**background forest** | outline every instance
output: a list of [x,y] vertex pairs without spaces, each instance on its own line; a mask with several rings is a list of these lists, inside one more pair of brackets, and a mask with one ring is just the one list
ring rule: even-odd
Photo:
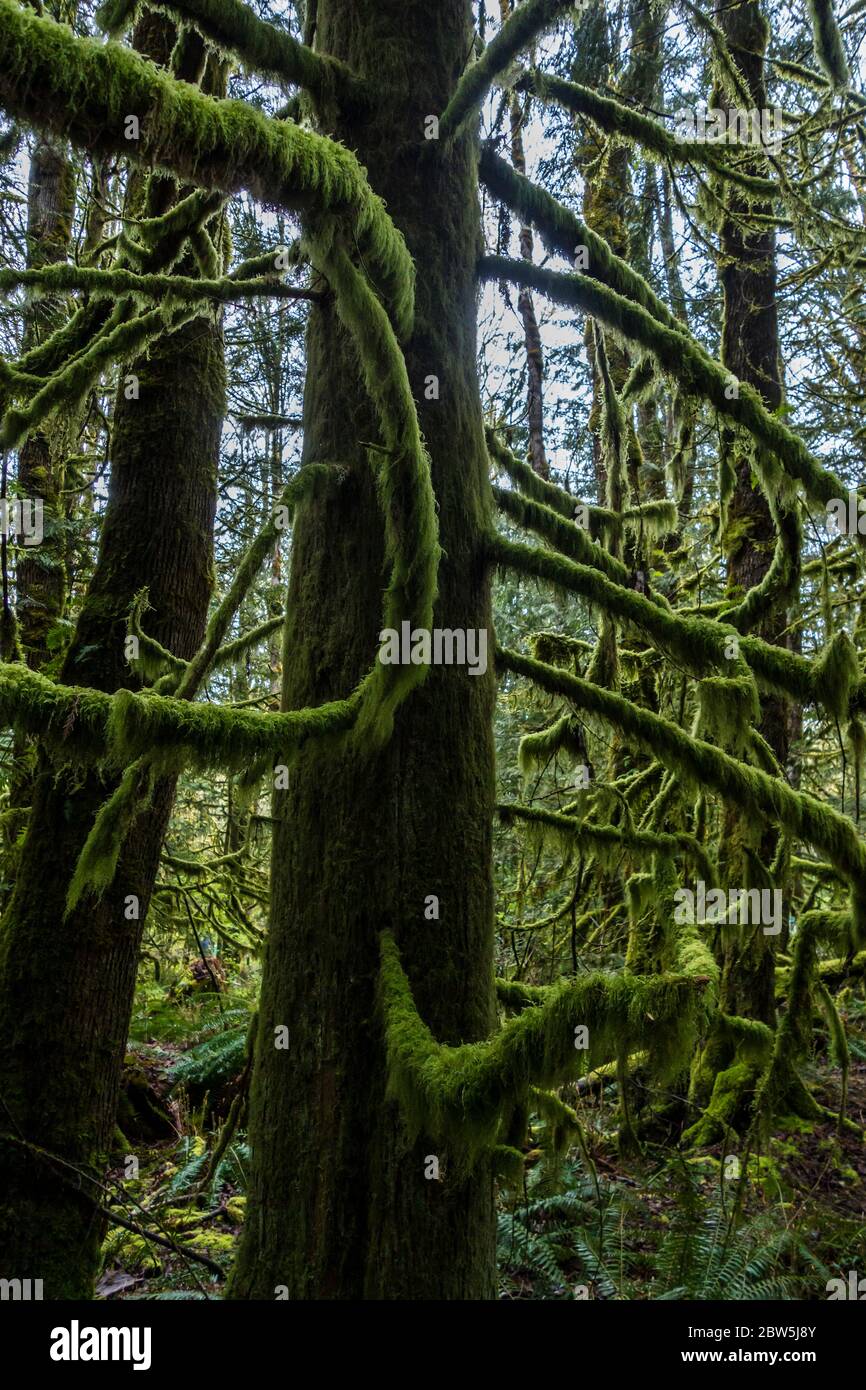
[[[866,846],[860,828],[866,741],[866,587],[858,495],[866,453],[866,4],[767,0],[337,2],[0,0],[0,570],[0,1277],[43,1278],[50,1298],[824,1299],[866,1263]],[[375,658],[380,628],[489,629],[487,673],[383,667]]]

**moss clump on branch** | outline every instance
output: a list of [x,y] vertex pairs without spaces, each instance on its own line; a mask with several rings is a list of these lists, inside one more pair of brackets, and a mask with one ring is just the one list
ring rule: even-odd
[[527,0],[515,8],[483,51],[479,59],[464,72],[441,117],[439,129],[441,139],[453,139],[471,115],[479,111],[488,92],[498,76],[510,66],[516,56],[527,48],[570,7],[571,0]]
[[524,776],[528,775],[534,764],[546,762],[560,752],[567,753],[576,759],[583,759],[586,754],[583,732],[579,724],[570,713],[565,713],[544,729],[527,734],[521,739],[518,751],[518,765]]
[[[248,70],[273,79],[302,87],[318,99],[332,99],[335,95],[354,100],[363,99],[367,89],[348,66],[330,55],[317,53],[277,26],[260,19],[250,7],[239,0],[148,0],[148,8],[163,11],[179,22],[191,22],[203,36],[221,49],[238,57]],[[96,23],[110,37],[117,38],[131,25],[140,6],[137,0],[104,0],[96,14]]]
[[[438,1043],[418,1014],[393,936],[386,932],[381,935],[380,1003],[384,1022],[390,1093],[399,1101],[409,1132],[443,1140],[461,1161],[469,1163],[496,1142],[514,1110],[527,1102],[533,1087],[549,1088],[635,1050],[647,1051],[650,1071],[661,1080],[683,1071],[707,1013],[709,976],[698,971],[653,977],[596,973],[552,987],[544,1003],[523,1010],[488,1041],[454,1047]],[[575,1050],[575,1028],[588,1029],[588,1048]]]

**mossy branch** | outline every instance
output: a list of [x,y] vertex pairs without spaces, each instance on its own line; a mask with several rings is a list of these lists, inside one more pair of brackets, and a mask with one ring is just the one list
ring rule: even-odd
[[861,921],[866,899],[866,846],[849,819],[811,795],[793,790],[784,782],[746,764],[713,745],[688,734],[672,722],[618,695],[561,670],[508,650],[497,649],[497,666],[525,676],[550,693],[569,699],[577,708],[596,715],[621,731],[627,739],[659,760],[666,767],[699,788],[712,790],[743,813],[782,825],[804,842],[821,850],[849,884],[856,918]]
[[489,91],[501,73],[569,8],[573,0],[526,0],[515,8],[475,62],[463,73],[440,119],[439,132],[441,139],[454,139],[471,115],[479,111]]
[[549,829],[566,844],[594,854],[606,865],[623,852],[649,856],[659,853],[688,856],[705,882],[712,887],[717,881],[717,872],[704,847],[690,834],[636,830],[610,824],[600,825],[575,817],[515,803],[503,803],[496,807],[502,823],[508,825],[516,821]]
[[[527,1101],[532,1087],[551,1088],[634,1050],[647,1051],[650,1069],[661,1079],[682,1070],[711,1005],[709,960],[701,955],[699,967],[679,974],[651,977],[596,973],[552,987],[542,1003],[509,1020],[491,1040],[454,1047],[438,1043],[418,1013],[393,935],[385,931],[381,936],[380,1001],[384,1023],[390,1094],[399,1101],[409,1131],[445,1141],[462,1161],[470,1162],[496,1142],[514,1109]],[[588,1029],[588,1048],[575,1049],[575,1029],[582,1026]]]
[[602,322],[621,337],[644,348],[654,356],[663,371],[681,383],[689,394],[706,399],[719,413],[744,429],[776,457],[789,476],[802,484],[808,496],[823,505],[848,493],[840,480],[814,457],[800,438],[766,408],[758,392],[747,383],[737,382],[733,392],[731,375],[682,329],[672,330],[655,320],[646,310],[598,281],[580,273],[564,274],[505,257],[491,256],[481,259],[478,271],[483,278],[494,280],[507,279],[548,296],[555,301],[579,310]]
[[483,145],[478,175],[493,195],[502,201],[528,225],[535,227],[550,250],[562,255],[573,264],[578,247],[585,247],[588,254],[587,276],[597,279],[620,295],[640,305],[659,322],[675,331],[683,332],[683,326],[643,278],[623,259],[615,254],[604,239],[549,193],[515,170],[488,145]]
[[[366,386],[377,412],[385,450],[370,451],[385,525],[386,556],[391,567],[385,598],[383,626],[399,629],[403,619],[425,630],[432,626],[440,553],[437,517],[429,461],[425,450],[404,359],[384,309],[341,245],[336,244],[318,254],[335,293],[337,312],[353,338]],[[423,665],[387,666],[377,660],[362,684],[364,703],[358,723],[358,735],[383,743],[390,735],[395,708],[428,673]]]
[[[403,239],[386,213],[382,199],[372,192],[356,156],[340,144],[293,123],[273,121],[244,102],[210,98],[189,84],[176,80],[126,47],[76,36],[68,27],[40,17],[11,0],[0,0],[0,104],[8,113],[88,149],[91,154],[121,154],[147,168],[161,168],[190,183],[230,194],[246,189],[259,198],[293,212],[315,212],[345,218],[353,230],[365,262],[383,292],[399,334],[410,331],[414,301],[414,268]],[[139,139],[126,139],[127,121],[133,115],[139,122]]]
[[[366,86],[348,66],[332,56],[318,53],[275,25],[260,19],[251,8],[237,0],[147,0],[147,8],[166,13],[180,23],[189,22],[208,40],[222,50],[237,57],[247,70],[279,82],[300,86],[317,99],[331,99],[336,96],[358,102],[369,96]],[[95,14],[98,26],[112,38],[118,38],[132,23],[139,6],[138,0],[104,0]]]
[[727,146],[728,158],[720,147],[706,142],[679,140],[659,122],[612,98],[603,95],[588,87],[535,70],[522,74],[517,86],[547,102],[555,103],[578,115],[589,117],[603,131],[623,138],[658,156],[664,163],[697,165],[746,191],[751,197],[769,200],[780,195],[776,180],[749,173],[740,168],[728,156],[743,149],[735,145]]
[[271,516],[248,547],[237,566],[230,587],[209,620],[203,643],[188,664],[175,692],[178,699],[191,699],[198,693],[206,676],[212,667],[234,617],[262,566],[277,544],[283,524],[282,509],[290,515],[303,499],[322,494],[340,484],[346,472],[337,465],[308,463],[284,487]]
[[57,759],[82,764],[105,762],[125,766],[146,754],[175,767],[185,763],[201,768],[216,767],[241,771],[260,758],[278,760],[312,739],[334,736],[350,731],[358,714],[358,695],[320,706],[280,713],[228,709],[154,694],[121,690],[112,695],[91,688],[62,686],[18,663],[0,663],[0,724],[40,738]]
[[821,705],[831,716],[844,716],[854,699],[859,698],[862,686],[856,651],[844,630],[837,633],[816,662],[756,637],[740,635],[736,628],[695,614],[684,616],[613,580],[597,570],[549,550],[523,545],[494,533],[487,539],[487,552],[492,563],[544,580],[564,592],[576,593],[612,616],[635,624],[696,677],[705,676],[713,667],[729,672],[737,663],[727,655],[727,646],[733,639],[741,656],[765,690],[788,695],[806,704]]
[[59,264],[37,269],[0,268],[0,295],[19,287],[32,288],[44,293],[83,291],[95,296],[131,295],[146,299],[187,302],[206,301],[225,303],[265,296],[287,299],[318,301],[323,297],[318,291],[285,283],[274,270],[273,277],[197,279],[192,277],[138,273],[118,267],[105,269],[67,264]]

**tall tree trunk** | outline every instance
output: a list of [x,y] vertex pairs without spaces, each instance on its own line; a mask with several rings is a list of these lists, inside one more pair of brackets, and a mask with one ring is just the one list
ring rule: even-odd
[[[409,1142],[395,1107],[387,1102],[383,1041],[376,1003],[379,932],[389,927],[397,937],[421,1013],[438,1039],[454,1042],[483,1038],[493,1023],[491,834],[493,671],[478,677],[459,667],[435,667],[399,712],[392,741],[383,751],[302,752],[291,768],[288,790],[276,793],[271,917],[251,1101],[252,1168],[247,1221],[229,1295],[239,1298],[321,1298],[486,1299],[494,1295],[494,1216],[492,1180],[486,1165],[462,1176],[430,1142]],[[490,629],[489,580],[476,547],[487,512],[487,467],[476,373],[475,264],[480,238],[473,141],[466,135],[450,151],[423,137],[425,117],[442,111],[471,49],[470,0],[441,0],[436,6],[403,0],[319,0],[316,43],[375,82],[376,109],[327,125],[356,150],[409,244],[418,269],[416,324],[405,355],[433,471],[444,551],[435,621],[442,627]],[[295,527],[284,660],[283,708],[315,704],[350,692],[375,657],[382,605],[383,527],[363,443],[377,437],[353,353],[330,307],[315,308],[308,334],[304,461],[340,459],[351,464],[350,478],[334,497],[304,506]],[[289,1048],[274,1046],[280,1025],[289,1028]]]
[[[770,410],[776,411],[782,402],[776,293],[775,231],[753,233],[741,225],[749,207],[735,196],[729,199],[730,216],[722,223],[720,244],[723,299],[722,362],[734,377],[755,387]],[[735,538],[728,551],[728,591],[740,597],[759,584],[771,565],[776,538],[776,525],[763,490],[754,483],[750,451],[738,446],[735,438],[726,434],[722,445],[728,450],[735,481],[727,512],[728,534]],[[723,983],[723,1009],[771,1024],[775,1022],[774,955],[760,928],[753,928],[727,947]],[[735,7],[720,5],[716,15],[750,95],[754,108],[763,113],[767,100],[763,61],[769,32],[758,0],[747,0]],[[753,847],[765,862],[772,853],[776,836],[767,834],[755,844],[754,828],[734,812],[727,813],[726,836],[729,881],[736,886],[747,886],[749,870],[744,846]],[[784,769],[788,759],[790,704],[783,696],[767,696],[762,699],[761,731]],[[785,610],[764,616],[755,630],[766,641],[779,641],[788,623]]]
[[[174,778],[159,782],[149,811],[137,820],[125,842],[114,881],[100,900],[86,899],[65,918],[66,892],[96,813],[117,784],[109,777],[60,772],[41,754],[31,816],[14,892],[0,928],[0,1246],[6,1277],[40,1278],[50,1300],[89,1297],[97,1270],[104,1223],[92,1206],[113,1134],[141,937],[174,795]],[[190,658],[202,639],[212,580],[212,532],[225,386],[221,331],[212,320],[197,319],[157,343],[128,369],[140,382],[137,400],[118,392],[112,435],[112,472],[98,560],[61,678],[64,682],[111,691],[135,684],[125,659],[126,618],[135,595],[145,585],[150,594],[149,632],[180,657]]]
[[[527,421],[529,437],[529,458],[534,471],[543,478],[549,478],[549,469],[544,440],[544,409],[543,390],[544,362],[541,335],[532,293],[527,287],[521,287],[518,296],[518,309],[523,324],[527,372]],[[526,175],[526,164],[523,134],[523,127],[528,109],[528,98],[523,105],[517,94],[512,92],[509,98],[510,141],[512,163],[519,173]],[[531,263],[534,258],[534,236],[531,226],[523,224],[519,230],[520,255]],[[511,0],[500,0],[500,19],[504,24],[512,12]]]
[[[38,669],[47,656],[46,635],[62,612],[65,594],[64,543],[58,527],[64,456],[70,442],[71,424],[68,412],[61,409],[53,413],[46,425],[31,432],[19,451],[18,480],[21,496],[42,502],[44,538],[38,550],[23,548],[17,563],[17,614],[22,651],[29,665]],[[28,189],[28,267],[37,269],[68,259],[75,197],[75,174],[69,155],[62,143],[45,137],[36,143],[31,158]],[[32,349],[58,326],[64,312],[56,296],[35,297],[28,307],[22,350]]]

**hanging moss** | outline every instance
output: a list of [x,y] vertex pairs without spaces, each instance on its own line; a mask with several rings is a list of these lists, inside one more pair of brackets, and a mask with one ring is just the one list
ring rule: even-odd
[[186,306],[172,312],[159,308],[116,324],[111,320],[86,349],[47,380],[25,405],[9,409],[3,419],[0,447],[17,448],[29,431],[44,420],[51,411],[62,404],[70,410],[82,401],[92,385],[106,368],[116,361],[127,361],[139,355],[150,344],[167,332],[175,331],[197,314],[194,307]]
[[148,636],[141,627],[141,617],[150,607],[149,598],[147,589],[142,589],[136,596],[131,608],[127,622],[127,635],[134,637],[138,646],[139,656],[130,659],[130,664],[144,679],[152,682],[170,672],[177,679],[187,668],[187,662],[175,656],[156,640]]
[[850,884],[853,913],[857,921],[863,921],[866,898],[863,887],[866,870],[866,848],[852,823],[833,808],[746,764],[708,743],[692,737],[670,721],[619,696],[565,672],[510,651],[497,650],[497,665],[531,678],[540,687],[569,700],[575,707],[596,714],[620,730],[629,740],[657,757],[663,764],[701,788],[711,788],[744,814],[780,823],[798,837],[822,850]]
[[137,817],[149,810],[154,789],[153,770],[147,762],[139,760],[127,768],[116,789],[99,810],[78,860],[67,891],[66,916],[70,915],[87,892],[99,896],[113,883],[123,845]]
[[[337,94],[351,100],[362,100],[367,93],[365,85],[345,64],[327,54],[320,54],[294,39],[283,29],[260,19],[251,8],[237,0],[148,0],[147,8],[165,12],[178,22],[191,21],[202,35],[222,50],[239,58],[247,70],[278,81],[299,85],[317,98],[331,99]],[[113,39],[130,27],[140,6],[137,0],[104,0],[95,16],[98,26]]]
[[691,0],[682,0],[683,5],[698,26],[709,38],[714,51],[716,73],[723,92],[727,95],[733,105],[748,109],[751,104],[751,92],[738,63],[732,53],[723,30],[715,22],[712,17]]
[[750,745],[753,726],[760,722],[760,702],[754,679],[749,675],[734,678],[712,677],[703,679],[698,685],[699,712],[698,731],[716,738],[720,744],[739,755]]
[[[6,111],[89,149],[92,153],[122,154],[147,167],[164,169],[186,180],[230,193],[245,189],[292,212],[313,205],[322,213],[343,216],[351,226],[365,261],[386,296],[398,333],[409,333],[413,316],[414,269],[403,240],[370,187],[355,156],[344,147],[299,125],[271,120],[244,102],[214,99],[164,73],[127,48],[78,37],[68,28],[22,9],[12,0],[0,0],[0,37],[6,58],[0,86],[0,100]],[[125,138],[125,121],[133,114],[140,122],[140,137],[136,142]]]
[[624,852],[649,856],[678,853],[690,858],[699,875],[709,886],[717,883],[717,872],[704,847],[689,834],[642,831],[609,824],[592,824],[588,820],[513,803],[504,803],[497,806],[497,812],[503,824],[509,825],[515,822],[539,827],[547,831],[570,853],[576,846],[583,853],[592,853],[606,868],[614,865]]
[[[442,1140],[463,1162],[470,1162],[496,1142],[516,1106],[527,1103],[532,1087],[550,1088],[627,1052],[646,1049],[652,1073],[662,1079],[683,1070],[707,1012],[706,975],[684,972],[665,977],[593,974],[552,988],[546,1001],[508,1021],[490,1041],[454,1047],[438,1043],[418,1014],[393,936],[386,932],[381,937],[380,1002],[385,1028],[390,1094],[399,1100],[409,1132]],[[579,1051],[574,1048],[575,1027],[587,1027],[589,1048]]]
[[841,35],[834,11],[832,0],[807,0],[807,6],[812,24],[814,50],[816,58],[834,89],[846,88],[850,82],[850,72]]
[[202,768],[219,767],[241,770],[260,757],[280,758],[312,738],[332,737],[351,730],[360,707],[358,696],[316,707],[277,714],[228,709],[144,692],[119,691],[113,696],[92,688],[63,686],[28,668],[14,664],[0,664],[0,724],[39,737],[59,760],[84,763],[104,761],[125,765],[148,753]]
[[693,339],[679,330],[675,331],[654,320],[646,310],[585,275],[560,273],[499,256],[486,256],[479,263],[479,273],[485,279],[513,281],[587,313],[626,339],[652,353],[666,373],[678,380],[689,393],[706,399],[716,410],[755,437],[804,488],[810,498],[823,504],[848,494],[840,480],[820,464],[796,434],[766,408],[757,390],[742,381],[736,394],[729,392],[730,374]]
[[586,751],[583,732],[579,724],[570,713],[566,713],[542,730],[525,735],[521,740],[518,751],[518,765],[524,776],[528,775],[533,765],[539,762],[545,763],[559,752],[569,753],[577,760],[585,757]]

